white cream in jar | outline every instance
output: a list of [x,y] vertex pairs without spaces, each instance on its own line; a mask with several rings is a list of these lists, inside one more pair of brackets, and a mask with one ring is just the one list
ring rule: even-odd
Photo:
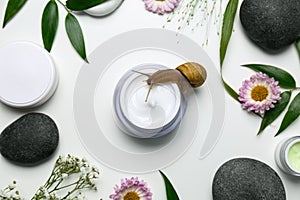
[[[115,90],[114,97],[114,109],[117,123],[124,132],[132,136],[143,138],[149,138],[162,136],[174,130],[179,124],[184,114],[186,107],[186,99],[181,93],[177,85],[175,84],[166,84],[156,85],[152,88],[147,101],[145,101],[149,88],[149,87],[145,81],[147,77],[138,73],[129,70],[120,80]],[[134,70],[145,73],[153,73],[160,69],[167,69],[164,66],[155,64],[144,64],[134,68]]]

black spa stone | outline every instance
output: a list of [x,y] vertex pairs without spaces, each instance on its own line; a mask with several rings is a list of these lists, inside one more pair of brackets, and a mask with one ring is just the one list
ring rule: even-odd
[[282,182],[280,178],[276,172],[270,167],[264,163],[253,159],[245,158],[236,158],[228,161],[221,166],[217,171],[214,177],[212,186],[213,200],[286,200],[286,195],[284,187]]
[[29,113],[24,115],[15,121],[3,130],[0,136],[0,152],[4,157],[13,162],[17,164],[24,165],[33,165],[38,164],[43,161],[47,159],[56,149],[58,145],[59,138],[59,134],[58,129],[54,121],[48,116],[44,114],[40,113]]
[[244,0],[241,5],[240,10],[240,17],[241,23],[250,39],[254,41],[257,45],[270,52],[277,52],[295,41],[300,35],[300,0]]

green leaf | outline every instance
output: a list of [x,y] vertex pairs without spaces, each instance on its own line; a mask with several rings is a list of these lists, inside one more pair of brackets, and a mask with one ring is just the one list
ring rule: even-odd
[[290,105],[287,112],[284,117],[280,127],[278,131],[275,136],[279,135],[282,131],[283,131],[293,122],[297,119],[300,114],[300,93],[298,93],[293,100]]
[[72,45],[77,52],[81,57],[83,59],[87,62],[88,62],[86,58],[85,44],[83,35],[82,30],[78,21],[75,16],[70,13],[68,13],[65,19],[65,26],[67,34]]
[[50,52],[52,47],[55,36],[57,31],[59,14],[58,13],[58,7],[55,1],[56,0],[50,0],[45,7],[43,12],[42,19],[42,36],[45,49]]
[[28,1],[26,0],[9,0],[7,5],[4,18],[3,25],[2,27],[4,28],[7,24],[21,9],[25,4]]
[[227,5],[226,9],[224,13],[223,23],[222,28],[221,38],[220,47],[220,65],[222,66],[225,56],[227,49],[228,44],[232,33],[234,21],[238,5],[239,0],[230,0]]
[[166,190],[167,200],[179,200],[179,198],[174,188],[169,180],[166,176],[162,171],[159,171],[162,176],[164,180]]
[[93,7],[106,1],[108,0],[67,0],[66,3],[67,8],[68,8],[75,11],[79,11],[87,9]]
[[238,97],[237,91],[236,93],[234,90],[235,89],[232,89],[224,80],[222,76],[222,81],[226,91],[227,91],[227,92],[231,97],[239,102]]
[[279,82],[279,85],[284,88],[296,89],[296,84],[295,80],[292,76],[291,74],[290,74],[286,71],[274,66],[259,64],[247,64],[245,65],[241,65],[243,66],[254,70],[255,71],[259,71],[266,74],[270,77],[272,77]]
[[222,29],[220,47],[220,60],[221,76],[224,87],[228,94],[234,99],[238,101],[238,94],[227,84],[223,78],[222,71],[222,67],[225,56],[227,49],[228,44],[232,33],[234,21],[238,5],[238,0],[230,0],[227,5],[226,9],[224,13]]
[[274,108],[267,111],[265,113],[261,123],[260,128],[258,132],[259,135],[268,125],[269,125],[280,115],[287,106],[290,100],[291,95],[291,91],[286,91],[282,93],[281,94],[281,99],[280,101],[276,103]]

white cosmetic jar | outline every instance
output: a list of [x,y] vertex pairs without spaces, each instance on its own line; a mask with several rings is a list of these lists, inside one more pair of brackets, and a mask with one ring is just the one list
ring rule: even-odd
[[[291,164],[291,159],[289,153],[293,153],[290,151],[294,151],[295,145],[299,145],[300,143],[300,136],[295,136],[286,139],[280,142],[277,146],[275,152],[275,161],[278,167],[284,172],[290,175],[299,177],[300,175],[300,170],[293,166],[292,162]],[[298,148],[298,154],[297,158],[300,162],[300,152]]]
[[145,81],[148,77],[137,72],[148,74],[156,72],[157,70],[168,69],[168,68],[162,65],[148,63],[150,64],[144,64],[134,67],[123,75],[116,86],[113,99],[114,117],[119,128],[128,135],[139,138],[154,138],[166,135],[178,127],[185,113],[187,105],[187,97],[181,93],[178,87],[175,83],[155,84],[150,91],[147,103],[145,100],[150,86]]
[[43,48],[31,42],[23,41],[13,42],[5,46],[0,48],[0,101],[9,106],[19,108],[32,108],[40,105],[46,102],[53,94],[57,88],[58,80],[58,74],[54,63],[48,52]]

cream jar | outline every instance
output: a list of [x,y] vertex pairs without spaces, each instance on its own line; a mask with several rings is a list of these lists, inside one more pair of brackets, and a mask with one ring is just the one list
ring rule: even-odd
[[133,68],[125,73],[116,86],[113,99],[114,115],[116,123],[121,130],[131,136],[142,138],[153,138],[165,135],[178,127],[185,113],[187,104],[187,99],[180,91],[177,85],[172,83],[156,85],[152,88],[148,100],[146,101],[146,97],[149,90],[149,87],[145,81],[148,77],[133,71],[136,71],[147,74],[151,74],[158,70],[167,69],[165,66],[156,64],[143,64]]
[[100,4],[90,8],[86,10],[84,10],[84,12],[92,16],[100,17],[103,16],[108,15],[115,11],[121,4],[124,1],[122,0],[111,0],[107,1],[104,1],[104,2]]
[[46,102],[53,94],[57,88],[58,80],[58,76],[56,68],[52,59],[51,58],[49,53],[43,48],[33,43],[25,41],[21,41],[12,43],[0,48],[0,101],[3,103],[12,107],[21,108],[30,108],[38,106]]
[[275,159],[276,163],[281,170],[288,174],[295,176],[300,176],[300,136],[296,136],[289,138],[279,143],[276,149],[275,154]]

